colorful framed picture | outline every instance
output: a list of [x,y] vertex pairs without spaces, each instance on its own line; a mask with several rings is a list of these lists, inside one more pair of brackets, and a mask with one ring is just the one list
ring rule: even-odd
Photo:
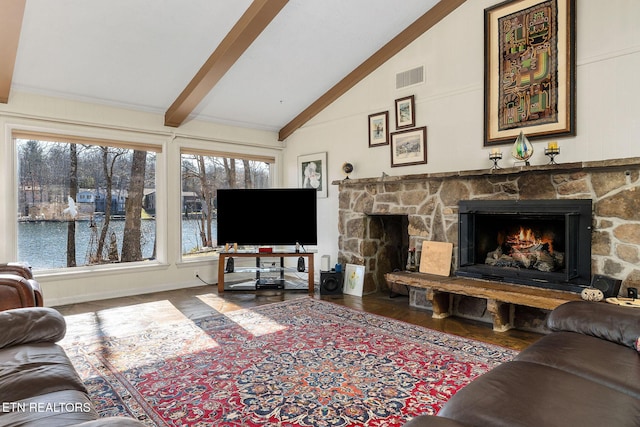
[[356,296],[363,296],[363,285],[364,281],[365,267],[361,265],[350,264],[346,264],[345,273],[344,283],[343,288],[343,293]]
[[369,147],[373,147],[387,145],[389,144],[389,129],[388,125],[389,113],[388,111],[372,114],[368,116]]
[[298,158],[298,182],[300,188],[314,188],[317,192],[318,198],[327,198],[327,152],[313,154],[300,156]]
[[407,128],[415,126],[415,104],[414,95],[409,96],[395,100],[395,108],[396,128],[398,129]]
[[427,127],[421,127],[419,128],[411,129],[395,132],[391,134],[391,166],[393,167],[423,164],[427,163]]
[[575,111],[576,39],[575,0],[510,0],[485,9],[485,69],[484,146],[514,142],[521,131],[530,139],[569,135],[575,135]]

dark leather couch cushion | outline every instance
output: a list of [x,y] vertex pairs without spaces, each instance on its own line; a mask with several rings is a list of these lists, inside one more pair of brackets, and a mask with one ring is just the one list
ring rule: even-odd
[[640,335],[640,309],[621,306],[605,303],[597,303],[582,301],[573,301],[561,305],[551,312],[547,320],[547,326],[553,331],[563,331],[576,332],[592,336],[634,348],[634,344]]
[[438,415],[457,420],[470,426],[515,427],[565,427],[569,426],[594,427],[612,426],[623,427],[637,427],[640,419],[640,400],[633,397],[564,371],[539,364],[520,361],[511,361],[503,364],[483,375],[458,392],[447,402]]
[[640,355],[634,350],[618,344],[589,336],[571,332],[558,332],[543,337],[517,356],[515,360],[537,363],[553,367],[599,383],[640,399]]
[[0,312],[0,349],[25,343],[46,342],[56,342],[60,340],[65,336],[66,330],[66,322],[63,316],[57,311],[51,308],[39,307],[14,309]]
[[458,421],[442,417],[435,416],[431,415],[422,415],[412,419],[403,425],[403,427],[471,427],[473,426],[468,426]]
[[55,344],[47,343],[36,343],[11,347],[0,350],[0,402],[13,402],[36,396],[63,390],[74,390],[86,393],[86,389],[67,356],[62,348]]

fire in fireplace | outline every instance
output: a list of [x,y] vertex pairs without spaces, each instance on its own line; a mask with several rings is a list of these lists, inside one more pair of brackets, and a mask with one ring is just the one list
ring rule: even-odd
[[591,259],[591,200],[481,201],[460,201],[459,212],[459,254],[460,266],[456,275],[480,278],[579,292],[590,283]]
[[[535,221],[539,225],[531,225],[529,220],[517,218],[511,226],[501,222],[497,230],[493,230],[486,238],[490,240],[494,236],[497,244],[496,249],[487,253],[485,264],[500,267],[514,267],[549,272],[563,270],[565,266],[563,246],[560,235],[555,231],[559,223],[561,227],[565,224],[560,220],[556,224],[556,220],[540,221]],[[518,225],[520,223],[528,225]],[[491,227],[487,227],[483,232]]]

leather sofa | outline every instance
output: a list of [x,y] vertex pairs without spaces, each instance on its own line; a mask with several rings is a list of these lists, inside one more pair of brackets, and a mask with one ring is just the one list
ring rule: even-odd
[[637,347],[640,334],[640,309],[609,304],[576,301],[563,304],[550,313],[547,320],[549,333],[523,351],[511,361],[505,363],[477,378],[459,391],[445,403],[436,416],[423,415],[408,422],[404,427],[466,427],[481,426],[590,427],[640,426],[640,354]]
[[0,310],[6,310],[15,308],[43,306],[44,302],[41,288],[39,284],[34,278],[32,274],[31,267],[25,263],[7,263],[5,264],[0,264]]
[[88,427],[112,426],[129,427],[139,427],[143,425],[135,419],[122,417],[109,417],[99,418],[85,387],[63,349],[55,343],[63,338],[66,332],[66,325],[64,317],[54,309],[42,307],[31,307],[0,311],[0,425],[5,426],[61,427],[74,425]]

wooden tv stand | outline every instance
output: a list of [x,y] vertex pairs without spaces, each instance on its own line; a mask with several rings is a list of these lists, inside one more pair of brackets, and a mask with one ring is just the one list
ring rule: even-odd
[[226,264],[225,260],[228,258],[254,258],[259,259],[264,257],[271,258],[281,258],[302,257],[306,258],[306,263],[308,278],[308,294],[314,296],[314,252],[263,252],[220,252],[218,264],[218,293],[224,293],[225,266]]

